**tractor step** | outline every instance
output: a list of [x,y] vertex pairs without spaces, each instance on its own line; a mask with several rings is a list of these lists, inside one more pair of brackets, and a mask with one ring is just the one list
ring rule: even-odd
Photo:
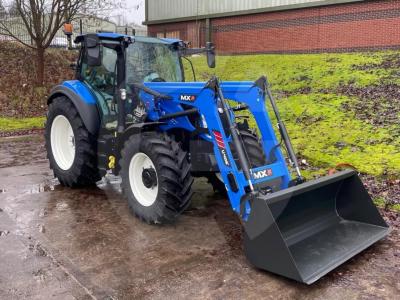
[[[105,174],[107,170],[112,169],[114,169],[110,165],[110,157],[111,155],[115,156],[113,146],[115,143],[115,137],[110,134],[106,134],[101,136],[98,140],[97,148],[98,168]],[[115,163],[114,166],[115,168]]]
[[244,244],[246,255],[252,264],[259,268],[302,282],[310,284],[360,252],[386,236],[390,230],[376,208],[358,176],[354,171],[348,170],[339,173],[312,181],[264,196],[258,196],[252,200],[251,212],[248,220],[245,224]]

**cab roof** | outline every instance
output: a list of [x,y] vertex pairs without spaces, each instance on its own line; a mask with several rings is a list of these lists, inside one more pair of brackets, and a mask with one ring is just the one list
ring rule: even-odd
[[[155,43],[172,44],[179,43],[183,41],[179,39],[167,38],[158,38],[154,37],[136,36],[131,36],[123,34],[118,33],[106,32],[95,33],[100,38],[98,39],[116,40],[120,40],[126,37],[128,37],[132,39],[132,41],[135,41],[147,43]],[[83,41],[84,37],[87,34],[81,34],[83,35],[78,35],[75,40],[75,43],[79,43],[79,42]]]

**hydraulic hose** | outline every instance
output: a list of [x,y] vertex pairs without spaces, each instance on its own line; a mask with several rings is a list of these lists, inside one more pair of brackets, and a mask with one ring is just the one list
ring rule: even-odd
[[265,79],[265,90],[267,95],[269,99],[275,115],[278,122],[278,127],[286,148],[287,149],[289,158],[295,169],[297,175],[297,179],[300,181],[304,181],[300,171],[299,165],[289,136],[283,121],[282,120],[275,100],[271,92],[267,79]]
[[231,116],[229,110],[228,105],[224,97],[217,78],[215,78],[215,87],[219,98],[223,106],[223,110],[226,117],[229,122],[229,128],[232,138],[233,143],[237,153],[240,166],[242,169],[246,179],[248,182],[251,192],[254,192],[254,188],[251,181],[250,166],[249,162],[239,135],[237,128],[236,123],[231,120]]

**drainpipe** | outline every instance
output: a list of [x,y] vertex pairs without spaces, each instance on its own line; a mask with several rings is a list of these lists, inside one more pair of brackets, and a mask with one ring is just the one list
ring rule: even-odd
[[205,36],[206,42],[210,42],[212,41],[212,37],[211,35],[212,29],[211,20],[210,18],[206,18],[206,29]]

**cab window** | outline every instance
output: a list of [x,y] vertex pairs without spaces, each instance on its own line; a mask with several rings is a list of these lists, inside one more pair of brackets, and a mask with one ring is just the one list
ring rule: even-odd
[[116,65],[117,59],[117,54],[115,50],[102,46],[100,46],[101,55],[102,59],[102,64],[99,66],[88,66],[84,56],[82,59],[81,68],[81,77],[88,85],[92,90],[95,94],[98,100],[99,105],[104,115],[110,115],[114,109],[113,102],[113,97],[115,92],[117,75]]
[[116,51],[105,47],[101,46],[102,64],[99,66],[88,66],[84,59],[82,64],[81,73],[84,80],[90,85],[102,92],[113,96],[114,90],[114,86],[116,82],[116,67],[117,55]]
[[145,43],[137,41],[129,46],[127,50],[127,55],[126,76],[128,84],[136,82],[164,81],[171,82],[178,82],[182,81],[182,73],[178,51],[171,45],[159,43]]

